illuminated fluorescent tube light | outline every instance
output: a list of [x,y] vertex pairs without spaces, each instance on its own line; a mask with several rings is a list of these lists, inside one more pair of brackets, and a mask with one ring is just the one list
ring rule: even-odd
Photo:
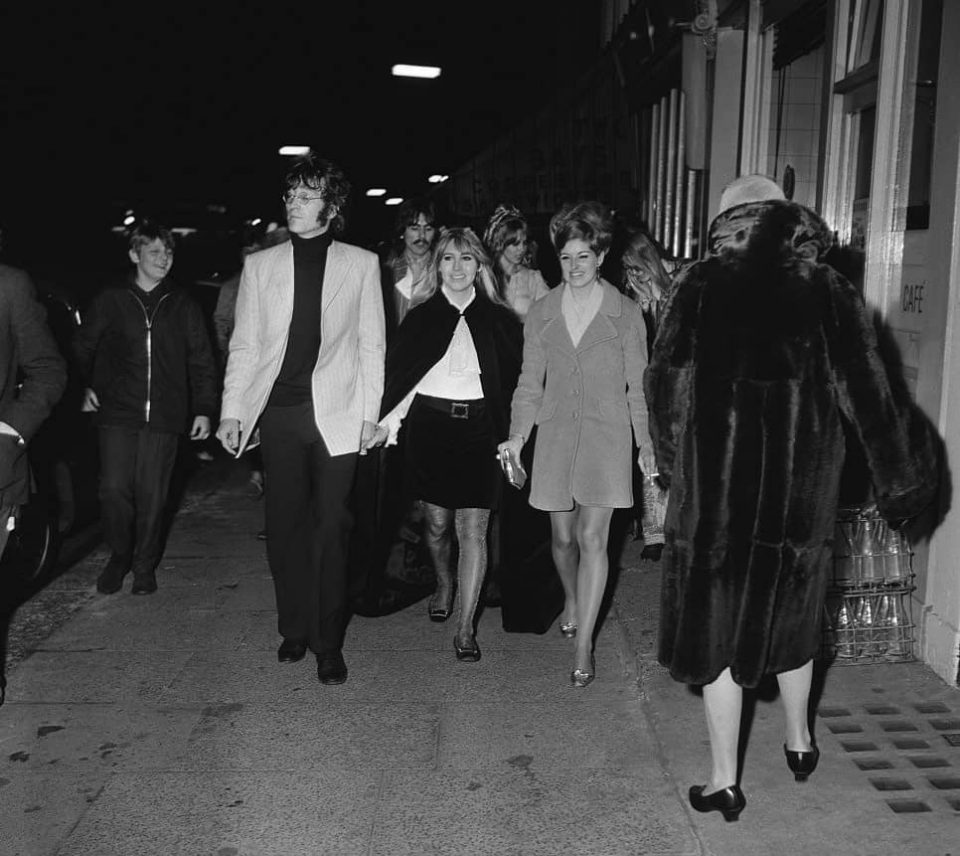
[[280,147],[279,152],[280,155],[289,156],[301,156],[309,154],[310,150],[310,146],[304,146],[286,145]]
[[371,188],[367,190],[365,195],[369,197],[378,197],[386,195],[387,191],[385,188]]
[[394,64],[391,70],[393,76],[429,79],[434,79],[440,76],[441,72],[441,67],[404,64]]
[[391,197],[386,199],[384,203],[386,205],[393,206],[401,204],[404,201],[402,197]]

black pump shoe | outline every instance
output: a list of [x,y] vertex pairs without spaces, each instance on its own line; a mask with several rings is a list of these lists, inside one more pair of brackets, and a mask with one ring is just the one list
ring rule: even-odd
[[481,652],[474,635],[462,637],[458,634],[453,641],[457,660],[468,662],[478,662],[481,658]]
[[432,622],[441,623],[447,620],[452,613],[455,594],[454,589],[451,587],[447,598],[441,598],[439,593],[434,593],[428,604],[428,614],[429,618]]
[[809,776],[816,768],[819,760],[820,754],[819,750],[815,743],[811,742],[812,750],[805,752],[789,750],[785,743],[783,748],[788,767],[794,774],[796,782],[805,782]]
[[714,792],[704,797],[703,793],[705,786],[699,785],[690,787],[689,794],[689,800],[692,807],[697,811],[703,813],[714,811],[720,811],[726,822],[732,822],[737,820],[746,803],[745,797],[738,785],[733,785]]

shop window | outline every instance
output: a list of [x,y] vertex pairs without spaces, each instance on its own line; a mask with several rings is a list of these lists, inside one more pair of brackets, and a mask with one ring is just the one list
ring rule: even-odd
[[916,73],[913,83],[914,97],[907,215],[906,229],[925,229],[929,226],[931,179],[936,102],[937,79],[940,51],[940,30],[943,8],[943,0],[923,0],[922,7]]
[[872,62],[877,63],[880,53],[884,1],[880,0],[855,0],[851,3],[848,34],[847,71],[849,73],[862,68]]

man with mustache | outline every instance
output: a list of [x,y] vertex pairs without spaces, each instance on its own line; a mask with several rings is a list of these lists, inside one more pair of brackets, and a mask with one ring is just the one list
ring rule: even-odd
[[128,256],[135,267],[121,287],[105,289],[92,303],[74,340],[74,351],[78,368],[86,384],[82,408],[98,415],[100,459],[100,496],[104,535],[112,554],[96,583],[98,592],[109,594],[119,591],[127,572],[133,571],[132,594],[147,595],[157,591],[155,571],[163,552],[163,517],[180,437],[187,429],[191,440],[203,440],[210,434],[211,420],[216,411],[217,375],[211,343],[200,307],[185,290],[177,287],[168,276],[174,261],[173,233],[160,225],[144,221],[131,232]]
[[310,153],[294,162],[286,175],[284,197],[291,240],[247,256],[240,282],[226,372],[218,437],[228,451],[240,455],[250,444],[259,427],[265,474],[267,556],[274,580],[281,642],[277,654],[280,663],[299,662],[309,649],[316,655],[318,679],[324,684],[341,684],[348,678],[342,648],[347,616],[347,549],[354,518],[349,504],[359,458],[373,439],[383,386],[384,356],[384,319],[377,256],[335,239],[342,229],[350,185],[340,168]]
[[421,302],[430,255],[439,233],[433,202],[422,198],[413,198],[399,205],[395,222],[394,242],[382,268],[384,301],[388,334],[394,333],[409,309]]

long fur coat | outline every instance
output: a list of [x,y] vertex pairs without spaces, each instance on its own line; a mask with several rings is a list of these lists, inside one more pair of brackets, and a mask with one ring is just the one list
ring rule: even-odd
[[890,521],[911,517],[927,506],[937,488],[936,461],[929,425],[898,384],[892,386],[878,351],[875,332],[859,292],[834,270],[815,261],[830,242],[830,231],[816,214],[789,201],[736,205],[711,224],[709,256],[680,275],[663,320],[645,380],[659,470],[670,489],[664,553],[659,658],[677,680],[695,684],[711,683],[728,666],[737,684],[754,687],[764,675],[798,668],[817,654],[820,643],[822,607],[829,575],[845,430],[853,432],[868,462],[879,510]]

